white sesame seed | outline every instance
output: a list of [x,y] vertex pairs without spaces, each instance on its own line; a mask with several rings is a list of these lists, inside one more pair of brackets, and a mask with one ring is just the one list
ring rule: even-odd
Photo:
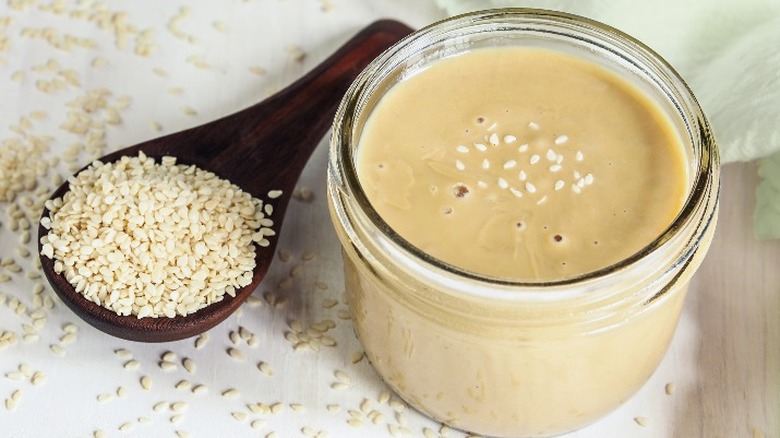
[[466,167],[465,168],[465,164],[462,161],[458,160],[455,161],[455,166],[457,170],[462,171],[464,171]]
[[182,364],[186,371],[190,374],[194,374],[196,370],[196,365],[194,361],[190,358],[185,358],[182,360]]
[[540,205],[547,201],[548,198],[547,195],[544,195],[543,197],[538,200],[536,204],[539,205]]
[[513,135],[505,135],[503,139],[504,143],[510,144],[515,142],[517,139],[517,137]]
[[592,174],[589,173],[585,176],[584,181],[586,185],[590,185],[593,184],[594,180],[594,178]]
[[577,151],[575,157],[577,161],[582,161],[584,158],[584,156],[582,152],[581,151]]
[[536,191],[536,187],[530,182],[526,182],[525,187],[526,191],[530,193],[535,193]]
[[557,137],[554,141],[555,144],[560,145],[566,143],[568,140],[568,136],[564,135],[560,135],[562,136]]
[[135,427],[134,423],[128,422],[124,422],[126,423],[121,424],[118,429],[119,431],[124,432],[131,431]]
[[518,189],[514,187],[510,187],[509,190],[513,195],[519,198],[523,196],[521,191]]
[[581,193],[581,189],[578,185],[574,184],[572,184],[572,189],[576,194],[580,194]]
[[281,196],[284,193],[280,190],[272,190],[268,192],[267,197],[270,199],[275,199]]
[[551,161],[555,161],[557,158],[557,153],[551,148],[547,150],[546,155],[547,160]]
[[244,361],[245,359],[245,355],[239,350],[235,348],[229,348],[227,351],[228,355],[232,358],[238,361]]
[[517,161],[515,160],[508,160],[503,164],[503,168],[506,169],[511,169],[517,166]]
[[528,127],[533,130],[538,130],[540,127],[537,123],[533,122],[529,122]]
[[561,170],[562,166],[558,164],[554,164],[549,167],[549,170],[552,172],[557,172]]
[[518,152],[520,153],[524,153],[528,150],[529,146],[528,144],[523,144],[518,147]]
[[562,180],[558,180],[555,182],[554,189],[557,191],[561,190],[565,185],[565,182]]
[[499,139],[499,137],[497,133],[492,133],[489,138],[489,142],[494,146],[498,146],[500,142]]
[[533,165],[539,162],[540,158],[538,154],[535,154],[531,156],[529,161],[531,165]]
[[581,178],[581,174],[577,171],[574,171],[573,174],[574,179],[579,180]]
[[481,152],[485,152],[487,150],[487,146],[481,143],[474,143],[474,148]]
[[209,388],[202,384],[194,385],[191,391],[192,393],[197,395],[207,393]]
[[490,167],[490,163],[488,159],[486,158],[482,160],[482,165],[481,165],[483,169],[489,169]]
[[497,122],[495,122],[491,124],[487,129],[489,131],[493,131],[497,126]]
[[518,176],[521,181],[525,181],[527,179],[527,175],[525,171],[521,170]]
[[509,186],[508,182],[504,179],[499,177],[497,182],[500,188],[505,189],[509,187]]
[[233,398],[239,395],[239,391],[238,390],[234,388],[229,388],[231,389],[226,390],[221,393],[222,396],[226,398]]
[[459,145],[456,147],[456,151],[460,153],[467,153],[469,152],[469,148],[467,146],[463,145]]

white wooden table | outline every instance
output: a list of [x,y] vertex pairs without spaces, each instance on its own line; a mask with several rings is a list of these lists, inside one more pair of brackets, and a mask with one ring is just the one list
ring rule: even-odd
[[[235,436],[328,436],[332,437],[433,436],[464,436],[422,416],[393,398],[386,400],[386,388],[361,355],[345,310],[339,248],[327,214],[324,189],[326,144],[322,142],[299,183],[314,194],[310,201],[293,201],[280,237],[281,255],[255,295],[256,299],[209,333],[206,344],[197,349],[193,339],[167,344],[146,345],[112,338],[83,323],[55,298],[53,308],[36,313],[32,290],[43,281],[26,277],[34,268],[31,260],[16,253],[20,235],[9,228],[8,203],[0,203],[0,257],[11,257],[24,270],[0,285],[0,331],[14,332],[18,342],[0,348],[0,404],[0,424],[0,437],[86,437],[102,430],[106,436]],[[49,135],[54,137],[46,157],[62,156],[70,144],[89,141],[85,134],[66,133],[60,126],[68,117],[67,103],[102,86],[112,92],[108,104],[121,106],[120,96],[130,96],[129,107],[120,110],[121,124],[105,124],[106,151],[195,125],[235,111],[261,99],[303,74],[368,22],[381,17],[397,17],[416,27],[443,17],[429,1],[288,0],[157,2],[102,2],[104,11],[127,11],[127,16],[113,15],[115,28],[127,22],[147,34],[118,34],[79,17],[79,9],[95,14],[94,1],[63,3],[63,15],[43,1],[0,5],[0,141],[19,136],[11,127],[36,110],[40,120],[29,117],[28,135]],[[568,436],[575,437],[780,437],[780,242],[757,242],[750,232],[756,171],[752,163],[724,167],[720,223],[712,248],[692,287],[674,342],[658,371],[636,396],[604,420]],[[326,319],[337,323],[326,333],[337,341],[337,346],[294,351],[290,333]],[[95,47],[62,50],[33,34],[57,38],[73,35],[94,40]],[[55,91],[43,92],[44,84],[74,74],[79,79]],[[134,53],[138,42],[152,50],[148,58]],[[245,358],[238,361],[227,354],[229,348],[239,349]],[[35,329],[32,316],[44,315],[46,323]],[[187,371],[182,362],[187,357],[197,366]],[[176,366],[160,365],[166,352],[170,360]],[[668,382],[675,385],[671,396],[664,391]],[[90,115],[100,125],[105,113]],[[143,377],[151,385],[148,391],[140,384]],[[42,296],[54,297],[46,284]],[[76,164],[84,165],[88,158],[82,154]],[[637,424],[636,417],[645,417],[645,426]],[[18,302],[27,307],[17,315]]]

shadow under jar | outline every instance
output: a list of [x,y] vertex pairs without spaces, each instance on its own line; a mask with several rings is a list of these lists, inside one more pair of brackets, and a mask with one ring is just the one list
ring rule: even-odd
[[[708,249],[715,228],[719,182],[718,152],[707,122],[690,90],[667,63],[638,41],[610,27],[580,17],[541,10],[505,9],[478,12],[452,18],[423,28],[384,53],[359,76],[343,100],[335,119],[328,173],[328,190],[332,219],[343,248],[347,296],[356,333],[377,373],[405,400],[426,414],[453,427],[485,435],[527,437],[558,435],[583,427],[619,407],[648,380],[664,355],[673,335],[691,278]],[[391,228],[370,202],[357,171],[358,146],[368,117],[391,88],[441,60],[479,49],[507,46],[550,49],[592,62],[622,77],[649,96],[668,118],[682,143],[684,166],[688,175],[684,203],[671,224],[638,252],[600,269],[557,279],[526,281],[484,275],[448,264],[413,245]]]

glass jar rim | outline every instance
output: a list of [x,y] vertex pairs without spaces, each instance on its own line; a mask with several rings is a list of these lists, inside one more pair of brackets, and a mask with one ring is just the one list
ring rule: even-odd
[[[347,92],[336,115],[333,132],[334,144],[342,144],[332,152],[331,161],[373,225],[383,233],[403,252],[431,267],[494,288],[519,290],[544,295],[553,300],[557,292],[539,289],[559,289],[605,278],[632,266],[664,247],[689,224],[696,219],[696,213],[709,198],[708,187],[713,184],[711,175],[719,166],[718,152],[708,123],[695,97],[685,82],[669,63],[645,44],[618,29],[585,17],[556,11],[528,8],[501,8],[472,12],[451,17],[419,29],[386,51],[371,63],[355,81]],[[375,210],[369,201],[358,178],[353,157],[353,128],[357,118],[354,113],[363,94],[374,92],[367,86],[373,78],[371,74],[380,67],[393,62],[405,48],[426,37],[432,37],[456,30],[483,25],[498,25],[495,30],[507,30],[499,25],[540,23],[588,33],[587,44],[604,43],[618,43],[626,52],[618,53],[608,47],[599,46],[624,59],[631,56],[654,68],[663,75],[665,94],[683,121],[691,141],[699,145],[697,156],[698,164],[689,182],[689,193],[677,216],[662,233],[636,253],[615,263],[596,270],[561,279],[537,281],[502,279],[473,272],[445,262],[426,253],[395,232]],[[712,214],[704,219],[707,223],[688,244],[697,240],[711,224],[715,213],[713,208]],[[695,250],[695,244],[679,258],[683,259]],[[504,290],[494,296],[508,298]]]

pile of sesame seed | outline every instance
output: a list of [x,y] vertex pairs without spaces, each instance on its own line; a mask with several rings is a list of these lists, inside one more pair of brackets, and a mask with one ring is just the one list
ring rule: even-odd
[[136,157],[125,157],[114,163],[95,162],[86,169],[69,179],[70,189],[64,196],[47,202],[50,215],[40,221],[49,231],[42,239],[42,254],[54,260],[54,270],[62,275],[86,298],[121,315],[148,317],[187,315],[222,299],[251,282],[255,261],[254,245],[269,246],[268,237],[274,235],[272,220],[265,215],[273,209],[227,181],[197,167],[177,164],[174,157],[163,157],[160,164],[141,153]]

